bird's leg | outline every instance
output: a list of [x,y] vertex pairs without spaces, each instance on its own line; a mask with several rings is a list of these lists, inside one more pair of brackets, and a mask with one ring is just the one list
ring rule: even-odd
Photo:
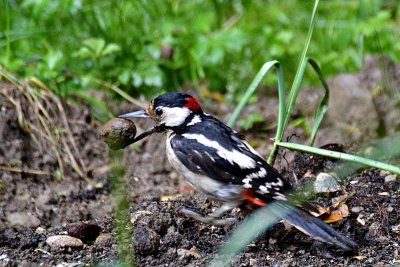
[[217,218],[221,216],[225,213],[237,207],[241,203],[233,202],[227,202],[210,214],[204,216],[194,211],[184,208],[180,211],[187,216],[202,222],[211,224],[216,225],[227,225],[236,222],[236,218],[231,218],[219,219]]

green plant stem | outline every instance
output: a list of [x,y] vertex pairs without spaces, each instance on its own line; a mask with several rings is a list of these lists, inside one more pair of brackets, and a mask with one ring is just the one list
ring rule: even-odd
[[285,142],[276,142],[279,146],[294,150],[302,151],[304,152],[311,153],[332,158],[344,160],[362,164],[371,167],[373,167],[388,171],[400,175],[400,168],[392,165],[375,160],[362,157],[344,153],[317,148],[304,145]]
[[277,134],[272,150],[268,159],[268,164],[273,165],[278,151],[278,147],[277,142],[280,142],[282,140],[284,132],[287,126],[300,88],[306,66],[307,62],[306,56],[310,44],[315,23],[315,17],[319,1],[320,0],[315,0],[309,28],[307,36],[306,41],[300,60],[299,66],[296,73],[292,86],[290,90],[289,96],[286,108],[286,112],[285,117],[283,121],[278,121],[278,127],[282,127],[282,131]]
[[10,29],[11,22],[10,9],[9,5],[10,5],[9,1],[5,0],[4,0],[6,21],[6,65],[8,65],[10,61],[11,53],[11,27]]
[[307,60],[308,62],[313,68],[317,74],[320,81],[324,89],[325,93],[318,107],[315,115],[313,128],[310,137],[310,146],[312,146],[315,140],[316,135],[323,118],[328,108],[329,97],[330,95],[329,91],[329,87],[323,75],[319,66],[313,59],[309,58]]

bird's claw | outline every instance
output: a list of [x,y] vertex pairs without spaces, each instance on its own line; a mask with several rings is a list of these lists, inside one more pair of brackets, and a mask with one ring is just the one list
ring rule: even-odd
[[236,218],[232,218],[232,217],[229,218],[219,219],[211,215],[204,216],[196,212],[186,208],[184,208],[180,211],[186,216],[202,222],[214,225],[220,225],[218,226],[225,225],[229,225],[236,222],[237,220]]

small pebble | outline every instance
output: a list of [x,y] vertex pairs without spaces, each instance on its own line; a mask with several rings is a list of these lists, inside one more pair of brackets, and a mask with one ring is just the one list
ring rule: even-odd
[[365,209],[361,206],[356,206],[351,208],[351,212],[356,213],[358,213],[364,210]]
[[46,234],[46,229],[42,228],[43,227],[38,227],[35,231],[35,233],[39,235],[43,235]]
[[107,247],[111,245],[113,239],[112,234],[108,233],[101,233],[96,239],[94,243],[95,246],[103,247]]
[[381,170],[380,172],[380,176],[386,176],[390,174],[391,174],[391,173],[385,170]]
[[391,175],[385,176],[384,181],[386,183],[388,183],[393,182],[397,180],[397,175],[393,174]]
[[257,261],[256,259],[250,258],[249,261],[249,266],[258,266]]
[[134,234],[134,238],[135,248],[139,253],[146,254],[151,253],[157,250],[159,246],[160,240],[160,238],[158,234],[154,231],[148,227],[143,225],[138,225],[135,229]]
[[152,212],[144,210],[140,210],[138,211],[137,211],[131,214],[131,220],[130,220],[133,225],[135,225],[135,223],[139,221],[143,218],[152,214]]
[[390,213],[391,212],[395,209],[390,205],[389,205],[386,210]]
[[47,238],[46,243],[50,246],[51,250],[58,250],[62,248],[66,248],[79,249],[83,248],[84,244],[83,243],[80,239],[73,237],[65,235],[58,235],[54,236],[51,236]]
[[0,257],[1,262],[2,261],[8,259],[8,255],[6,254],[1,254]]
[[327,173],[319,173],[314,183],[314,189],[315,193],[325,193],[336,192],[340,190],[340,186],[336,179],[331,175]]
[[383,232],[382,227],[379,223],[375,222],[374,221],[369,227],[368,231],[365,236],[365,239],[369,241],[375,241]]

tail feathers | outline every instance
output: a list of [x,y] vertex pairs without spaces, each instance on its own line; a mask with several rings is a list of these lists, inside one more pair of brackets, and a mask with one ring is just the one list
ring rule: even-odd
[[293,207],[289,204],[281,201],[275,201],[273,205],[277,206],[277,212],[275,212],[278,216],[309,236],[317,240],[328,243],[334,245],[338,247],[344,251],[353,251],[357,248],[357,244],[350,239],[344,236],[332,228],[332,227],[321,220],[298,208]]

